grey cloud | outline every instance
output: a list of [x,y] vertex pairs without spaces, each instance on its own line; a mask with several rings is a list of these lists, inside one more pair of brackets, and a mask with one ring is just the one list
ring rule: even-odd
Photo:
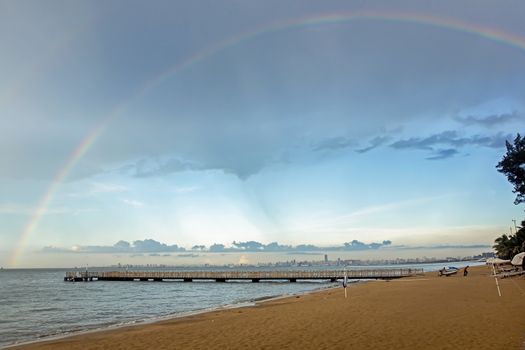
[[176,256],[181,257],[192,258],[196,258],[200,256],[199,254],[189,253],[185,253],[183,254],[179,254]]
[[[457,131],[445,131],[440,133],[429,136],[425,138],[411,138],[394,142],[389,146],[395,149],[414,149],[425,150],[434,152],[436,146],[447,146],[455,148],[459,148],[467,146],[479,146],[493,148],[503,148],[506,140],[512,137],[511,135],[505,135],[501,133],[493,135],[474,135],[466,137],[460,137]],[[452,155],[452,151],[447,148],[443,154]]]
[[[274,4],[265,3],[255,7],[247,3],[220,11],[209,21],[202,23],[199,6],[181,4],[166,6],[153,20],[145,17],[144,27],[152,30],[123,49],[121,43],[129,42],[139,10],[131,7],[122,11],[115,26],[93,26],[87,33],[71,39],[72,46],[53,57],[53,69],[39,77],[27,72],[29,85],[20,88],[19,102],[4,103],[0,112],[7,122],[0,129],[0,177],[18,179],[22,177],[53,178],[81,143],[103,122],[93,116],[112,114],[124,100],[128,106],[78,163],[69,179],[86,177],[151,154],[178,157],[194,161],[199,165],[173,162],[138,172],[138,176],[152,176],[187,170],[217,169],[246,178],[267,166],[284,148],[296,145],[304,134],[318,140],[351,128],[353,133],[317,145],[317,150],[352,147],[351,141],[390,124],[390,120],[405,124],[425,113],[442,115],[455,108],[477,105],[501,95],[522,100],[525,83],[519,50],[458,31],[422,24],[371,20],[333,26],[323,21],[313,30],[314,23],[281,32],[272,30],[194,62],[174,76],[169,76],[138,99],[135,93],[169,67],[230,38],[285,22],[327,12],[349,13],[363,6],[358,2],[280,7],[277,18]],[[38,7],[25,5],[15,12],[0,13],[1,23],[18,23],[27,35],[10,40],[9,33],[0,33],[5,43],[4,51],[8,61],[1,73],[12,77],[2,81],[2,91],[8,91],[11,82],[18,82],[27,69],[26,60],[39,64],[43,55],[33,57],[26,52],[34,44],[45,49],[51,47],[57,35],[42,36],[42,32],[61,35],[79,24],[71,23],[70,10],[38,11]],[[498,9],[493,23],[520,24],[518,11],[485,4],[467,11],[483,24],[490,9]],[[453,10],[461,19],[463,12],[449,6],[430,6],[423,1],[418,7],[447,19]],[[100,13],[99,5],[78,10],[71,13]],[[31,21],[14,20],[29,14]],[[53,28],[43,32],[40,23]],[[213,9],[225,6],[209,2]]]
[[374,242],[369,244],[361,242],[357,240],[350,241],[352,242],[347,242],[342,245],[324,247],[308,244],[300,244],[295,246],[287,245],[282,245],[276,242],[265,244],[256,241],[238,242],[233,242],[231,247],[227,247],[222,244],[213,244],[209,249],[210,252],[287,252],[307,252],[330,251],[356,251],[374,249],[378,249],[382,247],[391,245],[392,242],[388,240],[378,243]]
[[151,239],[146,239],[144,240],[138,240],[133,242],[133,250],[139,252],[168,252],[185,251],[185,249],[176,245],[167,245]]
[[374,149],[382,145],[387,142],[391,139],[389,136],[379,136],[372,139],[369,143],[371,144],[367,147],[362,148],[355,151],[358,153],[365,153]]
[[295,251],[291,251],[286,253],[288,255],[309,255],[316,256],[323,255],[323,253],[321,252],[313,252]]
[[65,253],[72,252],[72,250],[58,247],[50,246],[44,246],[41,251],[44,253]]
[[166,254],[168,253],[163,254],[157,253],[150,253],[149,256],[154,257],[169,257],[172,255],[170,254]]
[[441,150],[437,150],[433,155],[426,158],[428,160],[439,160],[449,158],[459,153],[456,149],[443,149]]
[[318,143],[313,149],[314,151],[333,150],[337,150],[357,145],[355,141],[349,138],[345,137],[331,137],[333,138],[328,138]]
[[[252,158],[248,157],[248,153],[239,154],[240,150],[235,153],[226,149],[220,157],[218,149],[214,149],[214,155],[203,157],[197,156],[196,160],[188,160],[181,157],[173,157],[164,159],[157,157],[143,158],[136,162],[128,164],[119,168],[119,172],[127,174],[139,178],[145,178],[159,176],[165,176],[179,172],[190,171],[203,171],[214,170],[237,176],[239,179],[244,180],[257,173],[269,163],[280,162],[284,160],[272,159],[268,156],[259,156],[253,151]],[[237,158],[234,154],[238,155]]]
[[130,167],[128,165],[128,169],[134,169],[134,177],[147,177],[167,175],[172,173],[184,171],[189,170],[197,170],[203,168],[196,164],[191,162],[176,158],[172,158],[165,161],[158,161],[154,162],[143,159],[139,161]]
[[444,132],[437,134],[424,138],[411,138],[404,140],[400,140],[393,143],[390,146],[396,149],[417,149],[428,150],[432,151],[434,146],[437,144],[449,144],[457,139],[457,132],[453,131],[444,131]]
[[205,252],[308,252],[331,251],[356,251],[374,249],[378,249],[386,246],[390,246],[392,242],[389,240],[385,240],[379,243],[373,242],[369,244],[356,240],[339,245],[324,247],[308,244],[300,244],[295,246],[289,245],[282,245],[277,242],[273,242],[265,244],[255,241],[238,242],[234,241],[231,247],[227,247],[223,244],[216,243],[212,245],[207,249],[202,245],[195,245],[189,252],[184,248],[177,245],[169,245],[150,239],[138,240],[131,243],[124,241],[120,241],[111,246],[78,246],[73,249],[67,249],[58,247],[48,246],[44,247],[41,251],[47,253],[131,253],[135,254],[150,253],[149,256],[166,256],[170,255],[160,253],[183,252],[187,252],[177,255],[181,257],[194,257],[199,256],[192,253],[192,251]]
[[[468,245],[436,245],[420,246],[392,245],[392,241],[386,240],[379,242],[365,243],[357,240],[353,240],[342,244],[324,247],[308,244],[300,244],[295,246],[287,245],[282,245],[276,242],[265,244],[256,241],[238,242],[233,242],[231,247],[227,247],[223,244],[213,244],[207,250],[204,246],[199,246],[198,252],[226,253],[235,252],[257,252],[261,253],[270,252],[280,252],[290,254],[321,254],[321,252],[340,251],[353,251],[374,250],[386,247],[391,247],[395,249],[421,249],[425,248],[432,249],[465,248],[486,248],[491,246],[478,244]],[[125,241],[120,241],[112,246],[81,246],[74,249],[75,250],[52,246],[46,246],[41,249],[41,253],[130,253],[130,256],[144,256],[144,254],[154,257],[167,257],[174,252],[179,252],[178,257],[182,257],[195,258],[201,256],[194,253],[195,249],[187,251],[183,248],[176,245],[168,245],[149,239],[142,241],[136,241],[132,244]]]
[[236,249],[250,250],[254,250],[256,251],[264,249],[264,245],[262,243],[254,241],[242,242],[237,243],[237,242],[234,241],[232,244]]
[[120,251],[128,251],[132,249],[132,247],[130,243],[126,241],[122,241],[122,240],[118,242],[112,247]]
[[216,170],[224,172],[226,174],[231,174],[237,176],[241,180],[245,180],[258,173],[270,164],[280,162],[277,160],[270,160],[263,157],[259,158],[255,154],[253,159],[249,159],[249,152],[244,153],[246,154],[240,155],[238,162],[231,158],[229,159],[221,159],[220,157],[200,168],[199,170]]
[[458,117],[454,119],[466,126],[477,125],[482,126],[488,128],[524,119],[524,116],[515,111],[513,113],[499,114],[490,115],[484,118],[478,118],[473,116],[469,116],[464,118]]
[[450,245],[426,245],[416,246],[398,245],[392,246],[392,248],[399,249],[413,250],[420,249],[454,249],[458,248],[462,249],[477,248],[483,249],[485,248],[489,248],[493,247],[491,245],[477,244],[460,244],[456,245],[452,244]]
[[209,249],[210,252],[220,252],[227,251],[227,249],[224,244],[220,244],[214,243],[216,244],[211,245]]
[[67,249],[52,247],[46,247],[42,250],[45,252],[58,252],[81,253],[157,253],[180,252],[185,251],[185,249],[176,245],[169,245],[150,239],[146,239],[144,240],[138,240],[131,243],[122,240],[111,246],[77,246],[73,249]]

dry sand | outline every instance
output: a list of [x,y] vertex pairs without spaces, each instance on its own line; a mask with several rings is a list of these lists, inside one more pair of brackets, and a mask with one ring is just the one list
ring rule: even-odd
[[499,280],[502,296],[498,296],[494,278],[490,277],[488,267],[472,267],[468,276],[437,277],[437,273],[429,273],[423,276],[390,281],[369,282],[348,288],[348,299],[344,298],[343,288],[331,289],[310,294],[260,303],[253,307],[224,310],[148,324],[78,335],[61,339],[21,346],[15,349],[479,349],[525,349],[525,277]]

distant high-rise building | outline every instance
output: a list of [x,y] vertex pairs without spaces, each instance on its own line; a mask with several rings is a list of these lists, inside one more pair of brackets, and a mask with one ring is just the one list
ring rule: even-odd
[[328,261],[328,256],[326,253],[324,256],[324,262],[327,263]]

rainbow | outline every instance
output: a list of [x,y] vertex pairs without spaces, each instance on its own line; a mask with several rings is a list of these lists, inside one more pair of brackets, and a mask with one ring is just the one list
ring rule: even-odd
[[19,240],[14,249],[10,258],[11,266],[15,266],[17,261],[18,256],[22,253],[24,247],[38,223],[39,219],[44,215],[49,204],[55,193],[58,189],[61,183],[63,182],[74,167],[95,142],[98,137],[104,132],[110,120],[105,120],[104,122],[99,124],[93,131],[89,133],[75,149],[64,164],[60,169],[51,182],[51,184],[47,189],[42,197],[39,201],[31,215],[29,220],[25,226]]
[[525,38],[502,30],[456,19],[440,17],[418,13],[367,11],[358,11],[347,13],[331,13],[293,19],[277,22],[254,30],[229,37],[203,49],[145,81],[140,89],[117,106],[91,131],[85,137],[73,151],[51,182],[49,187],[39,201],[20,235],[18,242],[15,246],[9,260],[10,266],[16,266],[25,246],[36,228],[40,219],[45,214],[46,209],[58,188],[75,166],[110,125],[116,119],[125,112],[130,103],[142,97],[168,79],[209,58],[223,51],[248,42],[264,35],[272,34],[284,31],[308,27],[357,21],[383,21],[399,23],[410,23],[452,30],[473,35],[525,51]]

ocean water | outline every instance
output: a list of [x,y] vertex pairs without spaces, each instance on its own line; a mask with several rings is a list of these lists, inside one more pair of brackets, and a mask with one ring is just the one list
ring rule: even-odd
[[[297,294],[338,285],[334,283],[319,281],[290,283],[286,282],[262,282],[258,283],[242,282],[219,283],[202,281],[189,283],[179,282],[120,282],[100,281],[71,283],[63,281],[66,269],[0,269],[0,348],[17,343],[30,341],[82,331],[136,323],[174,316],[196,311],[203,311],[230,305],[237,306],[248,305],[257,300],[276,296]],[[409,267],[422,267],[427,271],[443,268],[442,264],[411,266]],[[455,264],[461,268],[465,263]]]
[[259,283],[241,282],[218,283],[205,281],[188,283],[180,282],[114,282],[104,281],[82,282],[62,282],[66,270],[19,269],[21,270],[0,270],[0,347],[20,342],[30,341],[52,336],[87,330],[134,323],[195,311],[210,309],[228,305],[240,305],[252,303],[258,299],[305,292],[334,285],[326,282],[263,282]]

